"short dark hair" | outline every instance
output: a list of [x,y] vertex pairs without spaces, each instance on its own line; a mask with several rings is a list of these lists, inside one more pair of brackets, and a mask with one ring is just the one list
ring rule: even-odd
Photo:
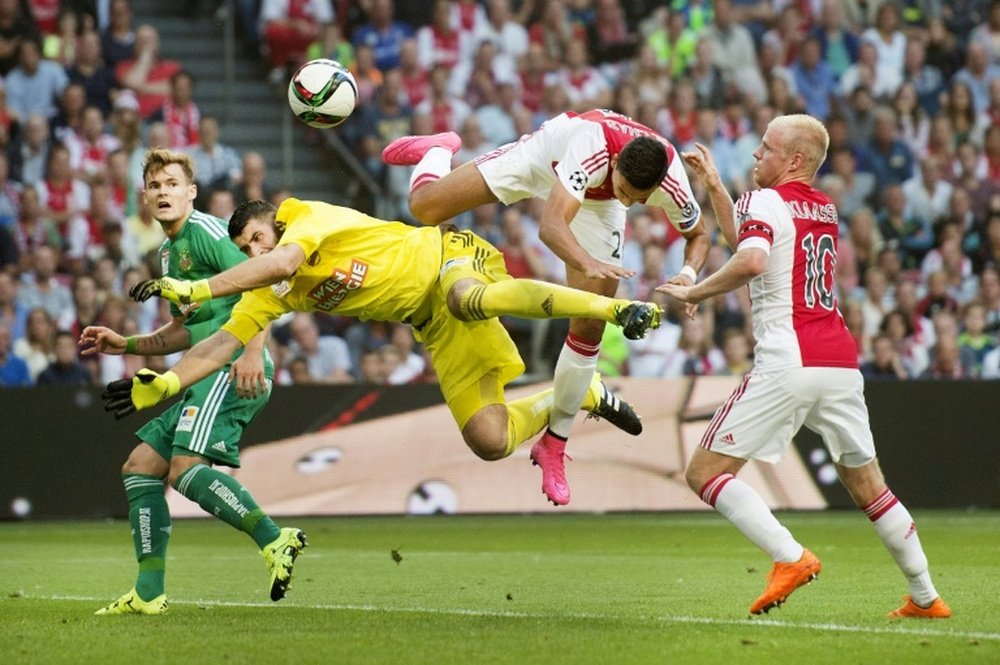
[[228,225],[228,232],[231,239],[237,238],[250,220],[262,217],[273,216],[276,211],[275,206],[268,202],[263,200],[250,200],[239,204],[231,215]]
[[650,136],[639,136],[628,142],[619,155],[616,167],[630,184],[640,190],[650,189],[658,185],[665,177],[668,165],[666,148],[664,144]]

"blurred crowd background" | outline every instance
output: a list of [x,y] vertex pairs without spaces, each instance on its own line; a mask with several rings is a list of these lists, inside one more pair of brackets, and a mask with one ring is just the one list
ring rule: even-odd
[[[855,336],[862,370],[870,380],[1000,378],[1000,2],[989,0],[268,0],[186,0],[175,4],[180,16],[234,11],[241,46],[260,60],[259,78],[274,85],[274,104],[283,104],[288,75],[307,58],[332,57],[352,69],[361,97],[356,112],[334,132],[386,194],[380,215],[413,223],[405,204],[410,169],[381,164],[381,148],[400,135],[454,130],[464,137],[456,165],[537,129],[545,120],[567,110],[610,108],[646,123],[684,152],[700,142],[710,149],[734,198],[752,186],[753,153],[771,117],[801,111],[823,119],[832,139],[817,185],[834,199],[840,214],[837,294],[846,323]],[[159,146],[190,152],[197,168],[198,208],[226,220],[241,201],[296,196],[293,183],[274,182],[260,153],[227,147],[220,119],[199,112],[196,83],[181,63],[161,57],[159,32],[126,0],[0,0],[0,387],[48,384],[103,385],[145,366],[167,369],[177,357],[79,356],[76,339],[87,324],[106,325],[125,335],[152,332],[170,318],[164,302],[133,303],[126,295],[136,281],[159,274],[162,231],[139,196],[144,151]],[[434,380],[433,370],[407,326],[298,313],[280,320],[271,333],[279,383],[405,383]],[[670,301],[666,323],[643,340],[629,342],[610,326],[601,345],[600,371],[609,376],[667,377],[744,373],[751,367],[753,344],[744,290],[708,301],[693,320]],[[483,206],[455,220],[499,247],[513,276],[563,281],[563,265],[537,238],[538,200],[511,206]],[[678,272],[683,262],[683,242],[659,210],[632,207],[623,260],[638,274],[620,285],[624,297],[658,300],[653,288]],[[567,329],[565,323],[505,320],[525,359],[530,378],[548,378]],[[715,241],[702,277],[717,269],[730,257],[704,193],[696,190]]]

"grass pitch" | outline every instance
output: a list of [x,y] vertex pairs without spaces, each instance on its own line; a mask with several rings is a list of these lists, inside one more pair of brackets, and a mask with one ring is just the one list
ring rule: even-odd
[[762,618],[748,619],[747,606],[763,588],[770,562],[716,514],[668,514],[359,518],[278,520],[307,530],[310,546],[299,558],[290,595],[278,604],[267,600],[267,572],[250,539],[215,520],[176,520],[168,554],[169,614],[159,617],[96,617],[92,612],[131,588],[136,571],[127,523],[0,523],[0,663],[182,663],[432,663],[436,665],[483,663],[629,664],[654,663],[1000,663],[1000,512],[920,512],[915,515],[937,587],[956,614],[951,620],[889,622],[884,614],[898,606],[906,584],[864,516],[855,512],[782,515],[783,522],[824,561],[819,580],[793,594],[787,604]]

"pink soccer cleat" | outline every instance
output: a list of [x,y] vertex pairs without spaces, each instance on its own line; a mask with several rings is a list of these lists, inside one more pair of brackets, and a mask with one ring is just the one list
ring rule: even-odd
[[566,505],[570,499],[570,490],[566,479],[564,458],[572,460],[565,452],[566,441],[553,436],[547,432],[533,445],[530,455],[533,464],[540,467],[542,471],[542,491],[554,505]]
[[457,133],[451,131],[432,135],[405,136],[393,141],[383,150],[381,155],[384,162],[391,165],[409,166],[416,165],[432,147],[442,147],[450,150],[453,155],[462,147],[462,140]]

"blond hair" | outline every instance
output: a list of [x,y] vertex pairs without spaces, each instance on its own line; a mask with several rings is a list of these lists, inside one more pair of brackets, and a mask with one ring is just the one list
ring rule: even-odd
[[791,114],[775,117],[768,126],[783,131],[784,146],[787,156],[796,153],[803,155],[804,167],[810,177],[814,176],[826,158],[830,139],[826,128],[818,119],[806,114]]
[[151,173],[157,173],[161,171],[171,164],[176,164],[180,166],[189,184],[194,183],[194,167],[193,162],[189,155],[184,153],[161,148],[147,150],[143,166],[143,183]]

